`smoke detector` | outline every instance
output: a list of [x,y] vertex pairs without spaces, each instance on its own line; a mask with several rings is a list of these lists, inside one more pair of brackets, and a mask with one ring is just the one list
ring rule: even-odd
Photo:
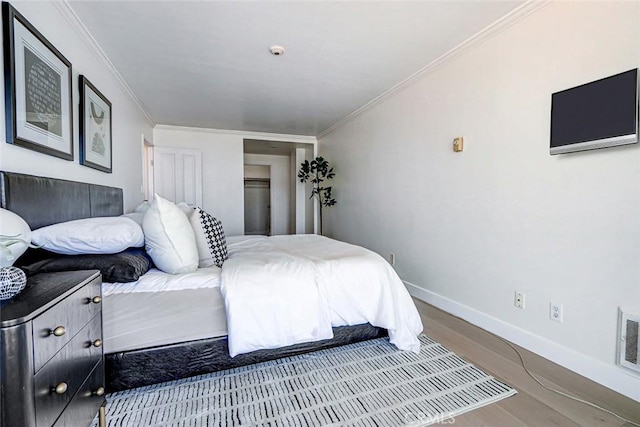
[[274,56],[279,56],[284,54],[285,50],[282,46],[276,45],[272,46],[271,46],[270,50],[271,54],[276,55]]

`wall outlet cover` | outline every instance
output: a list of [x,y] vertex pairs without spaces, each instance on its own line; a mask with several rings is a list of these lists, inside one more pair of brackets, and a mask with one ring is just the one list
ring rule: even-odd
[[515,292],[514,301],[514,305],[520,309],[524,309],[525,307],[525,296],[526,296],[524,292],[517,291]]
[[560,323],[563,323],[563,305],[552,302],[550,302],[549,309],[549,315],[550,319],[556,321]]

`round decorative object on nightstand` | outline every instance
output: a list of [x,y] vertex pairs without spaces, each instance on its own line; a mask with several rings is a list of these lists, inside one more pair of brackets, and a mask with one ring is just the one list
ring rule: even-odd
[[4,267],[0,269],[0,300],[3,300],[11,298],[19,293],[24,289],[27,279],[25,273],[20,269],[16,267]]

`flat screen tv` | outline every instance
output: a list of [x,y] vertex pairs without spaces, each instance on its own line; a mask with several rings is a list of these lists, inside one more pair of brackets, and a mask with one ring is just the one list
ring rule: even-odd
[[552,94],[550,153],[551,155],[638,143],[638,68],[628,71]]

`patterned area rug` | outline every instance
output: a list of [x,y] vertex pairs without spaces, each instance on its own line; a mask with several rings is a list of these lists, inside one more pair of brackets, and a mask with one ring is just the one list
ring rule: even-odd
[[406,426],[421,426],[439,422],[452,423],[457,415],[516,394],[515,390],[476,368],[428,337],[421,335],[421,354],[399,351],[384,338],[190,378],[111,394],[107,396],[107,419],[109,427],[124,426]]

